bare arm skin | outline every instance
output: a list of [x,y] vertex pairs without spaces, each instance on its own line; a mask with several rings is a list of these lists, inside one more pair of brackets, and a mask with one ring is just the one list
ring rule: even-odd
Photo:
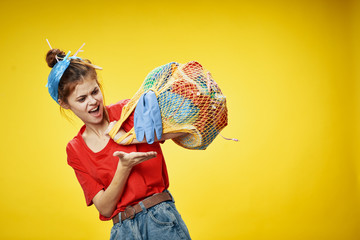
[[[168,133],[162,134],[162,138],[160,140],[156,138],[156,134],[155,137],[155,142],[163,141],[174,138],[184,135],[188,133],[177,132],[179,133]],[[138,141],[135,137],[132,141],[131,144],[147,143],[146,138],[146,136],[143,137],[145,138],[141,141]],[[121,128],[117,134],[115,135],[115,139],[119,139],[120,137],[126,133],[122,128]],[[119,143],[117,144],[123,145],[127,142],[130,137],[128,137]]]
[[132,167],[140,163],[150,159],[156,157],[157,153],[155,152],[136,152],[128,153],[117,151],[113,155],[119,157],[119,162],[114,176],[111,183],[106,190],[102,190],[97,193],[93,199],[94,204],[102,216],[110,217],[116,208],[116,206],[120,199],[124,190],[125,185],[131,171]]
[[[176,133],[168,133],[162,134],[162,138],[161,139],[157,139],[155,133],[155,142],[162,141],[179,137],[188,134],[183,132],[178,132]],[[121,127],[120,129],[114,138],[115,140],[118,139],[126,133]],[[108,134],[114,125],[115,125],[116,121],[112,121],[114,122],[110,122],[108,127],[105,132],[105,134]],[[134,139],[131,143],[132,144],[147,143],[145,135],[144,138],[141,142],[139,141],[135,138]],[[117,144],[124,145],[130,138],[129,136],[119,143]]]

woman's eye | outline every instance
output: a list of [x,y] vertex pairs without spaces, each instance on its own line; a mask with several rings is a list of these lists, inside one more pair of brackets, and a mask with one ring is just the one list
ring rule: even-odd
[[85,99],[86,98],[82,98],[78,99],[79,102],[83,102]]
[[97,89],[93,91],[93,94],[97,94],[98,93],[98,89]]

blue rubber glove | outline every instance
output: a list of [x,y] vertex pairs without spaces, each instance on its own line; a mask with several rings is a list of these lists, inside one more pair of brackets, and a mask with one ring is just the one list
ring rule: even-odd
[[140,98],[135,109],[134,116],[134,127],[137,141],[143,141],[145,135],[148,144],[152,144],[155,139],[155,131],[156,133],[157,139],[161,139],[162,135],[162,123],[161,114],[158,102],[155,94],[152,90],[148,92],[143,94]]
[[145,106],[147,106],[150,110],[150,117],[152,121],[153,127],[152,134],[154,134],[154,129],[156,133],[156,135],[158,140],[160,140],[162,136],[162,130],[163,132],[162,125],[162,119],[160,110],[158,102],[156,95],[153,91],[149,91],[145,96]]

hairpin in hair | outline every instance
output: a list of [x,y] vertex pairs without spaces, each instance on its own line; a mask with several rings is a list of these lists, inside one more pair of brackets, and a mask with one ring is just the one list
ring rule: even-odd
[[77,50],[73,56],[74,57],[76,57],[79,52],[84,50],[81,50],[81,49],[85,44],[84,42],[81,47]]
[[50,48],[51,50],[52,48],[47,38],[46,40]]

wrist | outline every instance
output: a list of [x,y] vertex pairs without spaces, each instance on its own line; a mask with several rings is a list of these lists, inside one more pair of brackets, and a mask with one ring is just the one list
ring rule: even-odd
[[132,167],[124,165],[121,163],[121,159],[118,164],[117,170],[116,171],[122,174],[127,174],[131,172]]

